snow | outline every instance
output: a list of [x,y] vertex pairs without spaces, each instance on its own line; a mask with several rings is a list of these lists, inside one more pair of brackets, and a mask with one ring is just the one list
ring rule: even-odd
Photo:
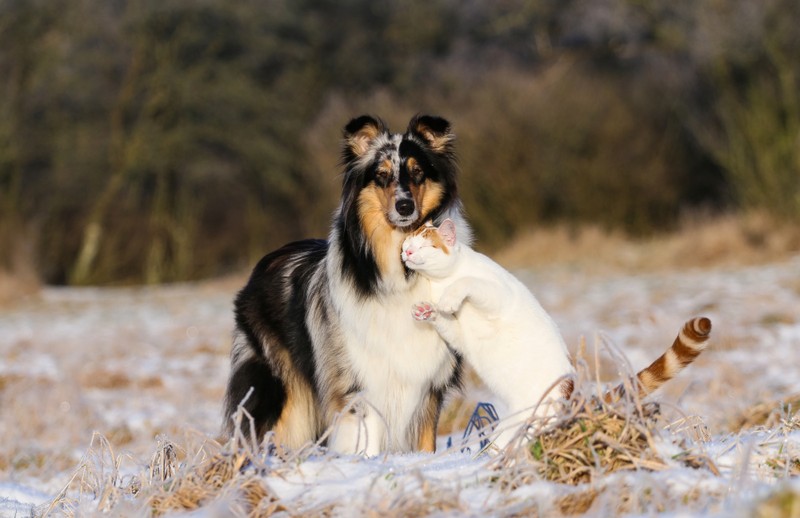
[[53,495],[38,491],[29,487],[13,483],[0,482],[0,516],[28,516],[32,514],[35,507],[46,503],[52,500]]
[[[130,473],[149,464],[158,437],[218,436],[233,320],[231,301],[242,279],[152,288],[47,288],[0,311],[0,516],[26,516],[52,501],[74,474],[96,430],[105,435]],[[677,462],[664,472],[607,475],[596,487],[612,488],[592,509],[598,513],[613,512],[612,489],[627,484],[648,489],[637,494],[668,502],[664,516],[723,516],[731,512],[741,514],[778,487],[800,490],[796,477],[783,483],[786,473],[769,465],[776,459],[795,461],[800,458],[800,418],[793,408],[767,427],[739,431],[734,422],[747,409],[761,402],[778,403],[800,392],[800,257],[783,263],[737,268],[629,275],[623,273],[602,276],[561,267],[517,272],[557,321],[574,353],[583,336],[590,347],[603,335],[637,370],[651,361],[672,342],[685,319],[702,314],[713,320],[712,344],[698,361],[654,396],[671,419],[697,423],[662,435],[691,442],[714,462],[721,473],[690,469]],[[357,509],[373,506],[378,510],[406,498],[445,499],[450,507],[439,515],[461,515],[525,513],[533,501],[545,515],[559,497],[582,490],[542,481],[502,491],[493,485],[492,456],[464,454],[455,448],[435,454],[384,455],[376,458],[311,456],[263,475],[270,489],[293,509],[314,510],[333,502]],[[225,502],[217,502],[193,516],[225,515]],[[601,346],[605,381],[619,376]],[[662,453],[679,453],[677,442],[666,440],[658,445]],[[717,496],[707,499],[675,498],[697,492]],[[459,444],[461,430],[455,430],[452,443]],[[91,496],[81,504],[91,510]],[[694,437],[702,429],[707,437]]]

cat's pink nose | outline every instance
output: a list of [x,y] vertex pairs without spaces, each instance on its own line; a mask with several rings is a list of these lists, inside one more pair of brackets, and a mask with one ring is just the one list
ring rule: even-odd
[[413,254],[412,249],[411,251],[410,249],[405,251],[406,256],[411,256]]

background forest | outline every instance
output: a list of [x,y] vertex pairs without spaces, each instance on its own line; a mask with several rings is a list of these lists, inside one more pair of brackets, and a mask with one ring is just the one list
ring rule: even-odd
[[108,284],[180,281],[240,271],[271,249],[291,239],[325,235],[339,194],[339,132],[348,119],[363,112],[381,116],[398,132],[417,111],[448,117],[458,137],[462,195],[481,248],[498,247],[526,227],[591,222],[641,237],[673,228],[686,211],[765,211],[781,221],[800,223],[800,5],[796,0],[501,0],[397,0],[252,1],[0,0],[0,271],[32,270],[41,281],[57,284]]

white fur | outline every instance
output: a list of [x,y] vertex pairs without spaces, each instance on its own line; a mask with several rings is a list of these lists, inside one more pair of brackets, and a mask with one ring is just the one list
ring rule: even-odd
[[[431,384],[444,385],[452,374],[455,360],[436,331],[430,326],[421,324],[408,317],[408,309],[413,302],[431,297],[431,283],[427,278],[419,276],[408,281],[400,259],[382,279],[380,303],[371,298],[359,298],[353,289],[341,287],[349,281],[342,278],[339,258],[341,254],[332,251],[328,253],[327,274],[331,282],[331,289],[341,294],[350,295],[333,298],[346,359],[363,389],[359,396],[366,403],[355,413],[343,412],[328,444],[333,450],[343,453],[355,453],[374,455],[384,451],[412,451],[416,449],[409,434],[409,426]],[[392,247],[399,251],[406,234],[396,229],[393,234]],[[333,248],[339,240],[332,235],[330,242]],[[459,221],[464,231],[469,232],[466,223]]]
[[[420,299],[439,301],[433,305],[433,315],[427,320],[455,350],[461,352],[490,390],[502,400],[511,416],[500,425],[504,430],[494,443],[503,448],[514,436],[520,424],[528,419],[534,406],[547,396],[547,400],[561,397],[557,390],[552,390],[559,379],[574,372],[566,346],[556,325],[529,290],[509,272],[487,257],[456,241],[454,232],[451,239],[444,238],[449,252],[431,246],[431,241],[419,234],[407,238],[403,244],[401,256],[407,267],[430,279],[432,299]],[[536,416],[552,415],[555,405],[543,404],[536,408]]]

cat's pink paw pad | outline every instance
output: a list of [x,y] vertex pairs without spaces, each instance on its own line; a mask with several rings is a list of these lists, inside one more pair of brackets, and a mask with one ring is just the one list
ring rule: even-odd
[[412,314],[415,320],[421,321],[425,321],[429,320],[435,316],[435,310],[431,304],[426,302],[423,302],[412,305]]

